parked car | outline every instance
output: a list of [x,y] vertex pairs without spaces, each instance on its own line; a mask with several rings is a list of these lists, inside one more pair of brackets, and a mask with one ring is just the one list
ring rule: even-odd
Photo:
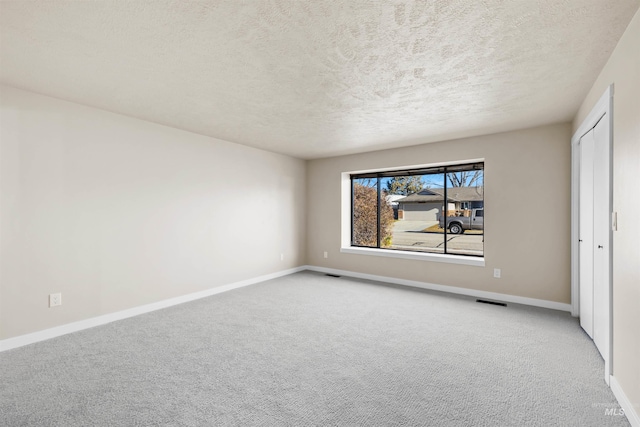
[[[446,217],[446,228],[453,234],[462,234],[466,230],[483,230],[484,208],[480,208],[478,209],[472,209],[470,216],[454,216]],[[439,221],[440,228],[445,228],[443,216]]]

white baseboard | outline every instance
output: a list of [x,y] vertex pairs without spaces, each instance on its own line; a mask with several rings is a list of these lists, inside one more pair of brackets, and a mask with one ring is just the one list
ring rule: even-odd
[[136,307],[67,324],[36,332],[2,340],[0,342],[0,352],[8,350],[90,328],[165,308],[214,295],[258,283],[288,275],[305,270],[307,266],[303,266],[281,271],[213,288],[198,292],[164,300],[157,302]]
[[636,411],[639,410],[638,406],[634,406],[630,401],[619,384],[614,376],[610,376],[610,387],[615,396],[623,410],[625,415],[632,427],[640,427],[640,414]]
[[562,311],[571,312],[571,304],[562,303],[551,301],[490,292],[429,283],[375,275],[315,266],[307,265],[305,269],[313,271],[339,275],[388,283],[431,290],[451,293],[492,300],[526,305],[557,310]]

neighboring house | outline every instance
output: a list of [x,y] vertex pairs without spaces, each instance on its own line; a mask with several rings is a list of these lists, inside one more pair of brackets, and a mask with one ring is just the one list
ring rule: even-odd
[[[444,207],[444,189],[425,189],[419,192],[397,200],[398,206],[398,220],[438,221]],[[483,187],[452,187],[447,189],[447,215],[468,215],[468,209],[483,208]]]

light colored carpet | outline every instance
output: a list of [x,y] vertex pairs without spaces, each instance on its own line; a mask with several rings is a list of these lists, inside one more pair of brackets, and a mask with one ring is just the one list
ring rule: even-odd
[[480,304],[471,298],[383,285],[361,280],[328,277],[317,273],[304,272],[6,352],[0,354],[0,424],[7,426],[149,426],[153,425],[324,426],[588,426],[629,425],[623,416],[605,415],[606,408],[620,408],[603,380],[603,363],[594,346],[580,328],[577,320],[565,313],[513,305],[503,307]]

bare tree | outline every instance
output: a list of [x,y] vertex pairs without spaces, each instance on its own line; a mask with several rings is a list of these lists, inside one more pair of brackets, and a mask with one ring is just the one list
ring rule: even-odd
[[482,185],[481,183],[483,176],[483,170],[475,170],[473,171],[466,171],[451,173],[447,173],[447,178],[449,182],[452,187],[472,187]]

